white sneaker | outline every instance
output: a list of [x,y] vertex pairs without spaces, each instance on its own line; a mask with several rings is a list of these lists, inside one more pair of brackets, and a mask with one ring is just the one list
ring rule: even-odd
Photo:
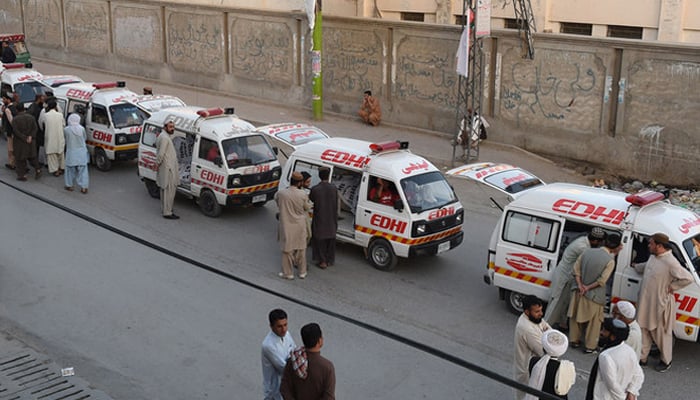
[[307,273],[301,273],[303,274],[299,274],[299,278],[301,279],[305,279],[307,275]]
[[283,273],[284,272],[279,272],[278,275],[281,278],[289,280],[293,280],[294,278],[293,274],[288,276]]

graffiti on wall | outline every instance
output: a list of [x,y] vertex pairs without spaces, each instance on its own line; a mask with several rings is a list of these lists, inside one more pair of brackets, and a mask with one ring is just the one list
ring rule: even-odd
[[58,46],[62,45],[62,34],[61,19],[55,17],[61,15],[61,8],[58,0],[26,0],[24,7],[25,33],[28,42],[35,42],[51,46]]
[[372,90],[375,96],[383,94],[381,90],[383,78],[382,63],[384,46],[380,39],[371,31],[329,29],[324,35],[324,57],[322,61],[325,85],[329,92],[347,95],[357,95],[366,90]]
[[288,26],[281,22],[267,22],[243,19],[236,19],[231,27],[232,39],[232,61],[233,71],[250,79],[261,80],[276,80],[290,83],[293,77],[293,69],[294,49],[293,36]]
[[168,37],[168,56],[173,65],[192,71],[216,73],[223,71],[223,31],[221,22],[209,15],[204,15],[188,13],[170,13],[167,25]]
[[408,37],[397,47],[396,72],[395,90],[397,99],[412,101],[418,101],[436,107],[444,107],[451,108],[456,107],[458,76],[456,72],[455,59],[457,42],[443,41],[444,46],[437,46],[434,39],[419,37]]
[[136,59],[143,61],[162,62],[163,55],[162,27],[158,9],[149,9],[130,7],[116,6],[113,11],[114,29],[114,33],[115,37],[114,44],[115,53],[121,56]]
[[550,51],[542,51],[540,56],[533,61],[521,61],[512,63],[503,73],[500,96],[503,115],[519,124],[525,120],[533,121],[543,119],[552,123],[559,121],[576,122],[581,130],[595,130],[597,125],[591,117],[592,113],[599,114],[600,95],[603,91],[604,75],[604,68],[596,66],[596,62],[590,55],[582,54],[567,55],[560,52],[554,54]]
[[73,0],[65,3],[66,11],[65,15],[66,23],[66,46],[79,51],[94,54],[106,54],[109,48],[109,38],[107,14],[107,3],[97,3]]

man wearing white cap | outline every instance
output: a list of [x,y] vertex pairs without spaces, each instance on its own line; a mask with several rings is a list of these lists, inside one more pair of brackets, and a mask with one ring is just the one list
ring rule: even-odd
[[[562,332],[552,329],[544,332],[542,336],[542,343],[545,355],[541,357],[533,357],[530,361],[530,373],[529,386],[542,391],[556,396],[563,399],[567,399],[567,393],[575,382],[576,374],[575,368],[573,362],[559,359],[566,351],[568,346],[568,339]],[[537,400],[535,396],[529,394],[525,396],[525,400]]]
[[616,318],[621,320],[627,324],[629,328],[629,335],[625,342],[634,349],[638,359],[640,358],[642,346],[642,336],[641,329],[638,323],[635,321],[636,309],[633,304],[628,301],[622,300],[617,302],[613,308],[612,314]]

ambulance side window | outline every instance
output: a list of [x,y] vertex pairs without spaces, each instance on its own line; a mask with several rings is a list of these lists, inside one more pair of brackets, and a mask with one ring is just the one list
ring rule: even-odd
[[67,103],[65,99],[61,99],[53,97],[55,98],[52,99],[56,100],[58,108],[58,111],[65,115],[65,111],[67,110],[66,105]]
[[[632,258],[632,263],[645,263],[650,257],[650,252],[648,247],[650,236],[645,235],[635,232],[632,239],[633,243]],[[685,259],[682,255],[681,251],[675,243],[670,242],[672,253],[673,255],[684,268],[688,269]]]
[[560,222],[518,212],[510,211],[507,215],[505,221],[503,235],[503,239],[506,241],[550,252],[554,252],[556,250],[560,227]]
[[155,147],[156,138],[161,129],[161,127],[149,124],[146,124],[143,131],[142,136],[142,143],[147,146]]
[[93,123],[103,125],[109,125],[109,119],[107,111],[105,107],[100,105],[92,105],[92,112],[91,119]]
[[[323,166],[301,161],[296,161],[293,170],[290,172],[308,172],[311,176],[311,187],[312,187],[319,183],[320,179],[318,175],[318,170]],[[290,175],[288,179],[292,176]]]
[[198,157],[201,159],[213,162],[218,158],[221,163],[221,157],[219,149],[218,143],[209,139],[201,138],[200,143]]

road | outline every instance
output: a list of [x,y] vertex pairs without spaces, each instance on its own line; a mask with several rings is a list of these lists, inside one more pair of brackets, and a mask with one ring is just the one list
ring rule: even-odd
[[[499,399],[510,396],[507,388],[405,344],[333,316],[337,314],[369,324],[510,377],[515,318],[497,298],[497,290],[482,283],[488,238],[500,212],[489,204],[487,191],[462,181],[452,181],[466,208],[465,242],[456,249],[436,257],[424,257],[400,262],[395,272],[380,272],[368,266],[360,248],[339,244],[337,265],[325,271],[312,267],[307,280],[283,281],[276,276],[281,262],[276,239],[275,206],[225,211],[219,219],[205,218],[191,200],[179,196],[174,206],[182,220],[171,221],[160,218],[158,201],[150,198],[135,172],[135,163],[117,163],[109,173],[92,170],[89,195],[64,191],[62,178],[44,177],[41,181],[16,182],[9,170],[0,170],[0,215],[4,215],[0,232],[0,316],[4,326],[66,365],[74,365],[79,374],[116,399],[180,398],[185,399],[260,398],[259,344],[267,331],[266,313],[279,305],[290,313],[290,329],[299,342],[298,329],[306,322],[319,321],[327,338],[324,354],[336,363],[339,398],[411,399],[474,398]],[[698,344],[678,342],[672,373],[664,375],[648,370],[644,393],[648,398],[692,397],[692,389],[683,384],[697,377]],[[40,200],[44,199],[212,268],[221,269],[240,281],[228,279],[138,243]],[[571,351],[567,354],[581,372],[571,398],[583,398],[586,374],[595,358]],[[0,141],[0,153],[5,153],[5,143]]]

